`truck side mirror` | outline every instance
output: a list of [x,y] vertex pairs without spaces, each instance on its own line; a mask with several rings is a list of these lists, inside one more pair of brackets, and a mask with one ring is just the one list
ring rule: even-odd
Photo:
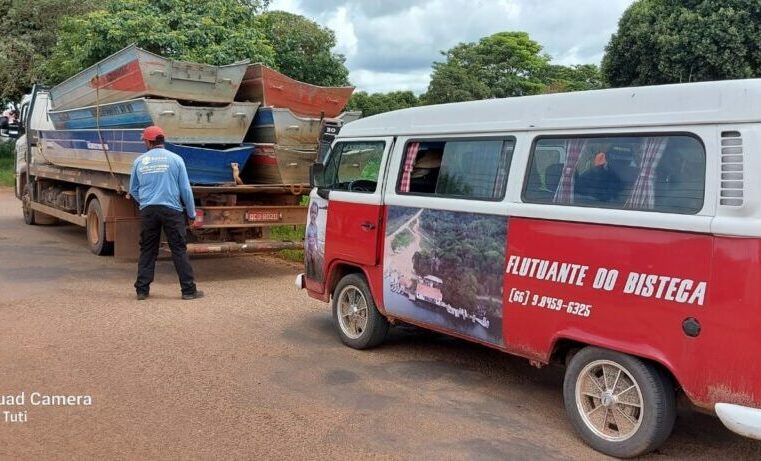
[[328,201],[329,197],[330,190],[326,188],[326,182],[324,176],[324,165],[321,163],[315,163],[310,166],[310,186],[317,189],[317,195]]
[[324,174],[324,165],[321,163],[313,163],[310,167],[310,185],[313,189],[315,187],[320,188],[325,187]]
[[23,127],[19,124],[10,124],[8,127],[8,137],[13,139],[17,139],[23,135],[24,133]]

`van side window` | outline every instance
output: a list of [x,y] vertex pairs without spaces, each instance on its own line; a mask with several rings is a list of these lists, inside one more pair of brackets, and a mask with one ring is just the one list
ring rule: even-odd
[[376,142],[343,142],[335,145],[329,155],[324,172],[324,177],[328,189],[358,192],[375,192],[377,185],[379,172],[386,142],[378,141]]
[[524,202],[579,206],[584,206],[691,214],[697,213],[703,206],[705,183],[706,154],[703,144],[695,137],[684,135],[650,135],[628,136],[556,138],[539,138],[534,145],[524,186]]
[[441,197],[461,198],[483,200],[499,200],[504,197],[506,183],[515,143],[515,139],[498,140],[429,141],[412,141],[407,144],[397,192],[401,194],[433,195]]

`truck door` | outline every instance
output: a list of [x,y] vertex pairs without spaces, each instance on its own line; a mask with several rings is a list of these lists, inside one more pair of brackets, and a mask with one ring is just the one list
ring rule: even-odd
[[324,272],[334,262],[339,260],[366,267],[376,267],[379,263],[380,233],[382,213],[382,181],[387,156],[394,138],[383,138],[349,139],[336,142],[326,161],[323,173],[322,187],[312,191],[309,212],[306,240],[306,262],[307,286],[323,293]]

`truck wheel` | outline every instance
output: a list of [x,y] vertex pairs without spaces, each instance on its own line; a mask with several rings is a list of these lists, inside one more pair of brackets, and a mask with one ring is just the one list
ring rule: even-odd
[[380,344],[384,339],[389,327],[388,321],[378,312],[367,283],[361,274],[349,274],[342,278],[336,287],[333,294],[333,319],[340,338],[344,344],[355,349],[365,349],[374,347]]
[[113,242],[106,241],[105,217],[98,199],[94,197],[89,203],[87,208],[86,225],[86,232],[89,245],[91,252],[99,256],[112,254],[113,250]]
[[566,410],[574,427],[586,443],[596,450],[611,456],[622,458],[632,458],[649,452],[661,446],[671,434],[676,416],[675,391],[670,379],[661,371],[653,365],[631,356],[595,347],[586,347],[573,356],[566,371],[564,382],[564,398]]
[[31,208],[32,198],[32,184],[28,184],[23,188],[22,199],[22,209],[24,221],[27,225],[52,225],[57,223],[58,219],[52,216],[42,213]]

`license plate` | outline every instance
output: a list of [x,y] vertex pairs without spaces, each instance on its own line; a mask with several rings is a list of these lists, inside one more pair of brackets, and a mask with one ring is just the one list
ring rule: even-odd
[[249,210],[245,212],[245,220],[248,222],[277,222],[282,220],[282,215],[279,211],[269,210]]

